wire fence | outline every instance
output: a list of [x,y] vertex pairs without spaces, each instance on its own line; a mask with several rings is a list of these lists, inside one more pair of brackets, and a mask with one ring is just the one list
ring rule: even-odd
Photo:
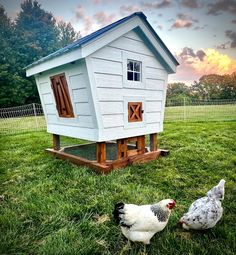
[[13,134],[26,132],[31,131],[36,131],[45,130],[46,128],[46,123],[41,104],[33,103],[34,104],[30,104],[16,107],[6,108],[4,108],[0,109],[0,134]]
[[[189,100],[185,99],[179,100],[166,100],[165,117],[165,122],[173,122],[177,121],[189,122],[212,121],[232,121],[236,120],[236,100],[212,100],[208,101],[198,100]],[[46,130],[46,124],[43,112],[42,105],[36,103],[15,107],[8,108],[4,108],[0,109],[0,135],[5,134],[14,134],[32,131],[37,131]]]
[[236,120],[236,99],[216,100],[211,100],[207,101],[203,100],[191,100],[184,98],[181,100],[166,100],[165,117],[165,121],[183,121],[187,122],[202,121],[227,121]]

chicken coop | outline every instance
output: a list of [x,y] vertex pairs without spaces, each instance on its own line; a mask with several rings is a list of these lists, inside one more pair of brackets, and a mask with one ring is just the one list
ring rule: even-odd
[[[136,162],[144,162],[155,159],[161,154],[161,150],[157,148],[157,134],[163,130],[163,124],[168,74],[175,73],[178,62],[165,45],[148,22],[146,16],[141,12],[133,14],[92,33],[37,61],[26,67],[26,75],[35,77],[36,82],[47,124],[47,131],[53,135],[53,148],[46,150],[59,158],[68,159],[74,163],[91,167],[99,172],[106,173],[115,168],[123,167]],[[65,136],[83,139],[90,141],[88,144],[61,148],[60,143],[60,136]],[[150,135],[150,146],[145,145],[145,135]]]

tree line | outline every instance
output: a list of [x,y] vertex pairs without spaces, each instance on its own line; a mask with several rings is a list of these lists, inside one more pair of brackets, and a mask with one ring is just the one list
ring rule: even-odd
[[14,20],[10,19],[5,11],[4,7],[0,5],[0,79],[0,107],[7,107],[20,105],[35,102],[39,102],[39,98],[35,82],[33,77],[26,78],[25,73],[25,67],[35,61],[61,48],[79,38],[80,34],[74,30],[71,24],[63,21],[56,21],[56,18],[51,13],[44,10],[37,1],[27,0],[21,4],[21,9]]
[[[0,5],[0,96],[0,108],[5,107],[17,106],[34,102],[39,102],[39,97],[33,76],[28,79],[25,75],[25,67],[35,61],[67,45],[80,37],[80,33],[76,32],[70,23],[62,21],[57,21],[53,14],[42,9],[40,4],[35,0],[25,0],[21,5],[21,9],[14,20],[10,19],[5,11],[4,7]],[[189,86],[183,83],[172,83],[168,85],[167,94],[167,99],[180,100],[183,98],[208,100],[211,99],[229,99],[236,98],[236,72],[231,75],[217,75],[215,74],[202,76],[198,81]]]
[[236,99],[236,71],[230,75],[221,75],[213,74],[205,75],[200,78],[198,82],[196,81],[188,87],[185,83],[172,83],[168,84],[167,91],[167,99],[182,103],[184,98],[189,101],[194,100],[200,100],[207,101],[211,100],[232,99]]

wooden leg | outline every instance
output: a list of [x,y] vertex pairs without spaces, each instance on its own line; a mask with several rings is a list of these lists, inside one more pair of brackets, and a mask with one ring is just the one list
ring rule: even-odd
[[106,143],[104,142],[97,142],[97,162],[101,164],[104,164],[106,161]]
[[60,136],[55,134],[53,134],[53,149],[58,151],[59,149],[60,151]]
[[126,158],[127,156],[127,140],[125,139],[121,139],[117,140],[117,159],[119,159]]
[[150,151],[157,151],[157,133],[153,133],[155,134],[150,134]]
[[145,136],[144,135],[142,136],[137,137],[137,144],[138,154],[144,154],[145,152]]

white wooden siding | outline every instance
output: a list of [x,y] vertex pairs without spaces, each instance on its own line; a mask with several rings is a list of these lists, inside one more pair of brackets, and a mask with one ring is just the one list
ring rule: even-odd
[[104,88],[122,88],[122,75],[115,75],[100,73],[94,73],[95,78],[98,89],[99,87]]
[[146,101],[146,112],[148,113],[157,112],[161,112],[162,108],[162,101]]
[[52,104],[53,103],[53,99],[51,91],[50,93],[43,93],[42,96],[46,106],[47,103],[48,104]]
[[[88,139],[89,132],[85,132],[86,128],[89,130],[93,129],[96,126],[92,100],[90,93],[90,87],[88,78],[86,77],[87,73],[85,64],[84,60],[74,64],[70,64],[53,69],[42,74],[37,77],[37,83],[47,123],[51,127],[48,131],[57,133],[55,128],[60,129],[60,135],[67,135],[68,133],[67,127],[70,127],[70,130],[76,130],[76,128],[82,128],[80,133],[77,131],[68,136],[76,137],[84,139]],[[58,116],[58,114],[54,97],[51,87],[50,77],[54,75],[60,73],[65,73],[68,85],[73,109],[75,118],[62,118]],[[94,138],[94,134],[91,133],[91,140],[95,139]],[[60,125],[64,128],[59,128]]]
[[50,122],[47,126],[47,131],[50,133],[66,136],[71,137],[85,139],[85,140],[98,141],[98,130],[96,129],[92,129],[83,127],[75,126],[67,124],[50,124]]
[[105,88],[98,88],[99,100],[99,101],[110,102],[110,101],[119,102],[119,101],[123,102],[123,98],[125,95],[128,96],[142,96],[146,97],[146,100],[162,100],[163,96],[163,91],[153,91],[142,89],[126,89],[128,88],[123,89]]
[[[163,111],[164,110],[163,103],[166,87],[167,73],[160,63],[138,35],[133,31],[130,32],[121,37],[89,56],[88,66],[88,72],[92,72],[94,76],[94,79],[91,83],[91,89],[96,89],[96,96],[94,101],[99,110],[98,112],[101,114],[101,122],[99,123],[100,131],[99,140],[105,139],[111,139],[112,136],[115,139],[125,137],[145,134],[162,131],[162,118],[164,114]],[[145,98],[145,108],[146,127],[141,127],[133,128],[132,132],[124,127],[124,96],[137,97],[141,97]],[[123,61],[122,57],[123,53],[138,55],[142,60],[142,67],[145,74],[144,87],[125,87],[123,81],[123,76],[126,75],[126,70],[124,71]],[[109,134],[110,131],[112,135]]]
[[165,80],[159,79],[153,79],[147,78],[146,81],[146,89],[151,90],[157,90],[164,91],[165,87]]
[[103,102],[101,100],[100,104],[101,110],[102,115],[109,114],[123,114],[123,102],[107,102],[109,101]]
[[120,62],[109,60],[103,59],[93,58],[93,69],[95,73],[111,74],[118,75],[122,75],[122,63]]
[[123,127],[124,125],[124,119],[123,114],[113,114],[111,115],[103,115],[103,117],[102,115],[104,128],[117,127],[121,127],[119,126]]
[[88,103],[89,101],[88,93],[87,92],[87,88],[84,88],[80,89],[73,89],[72,91],[73,99],[74,103],[86,103],[84,102]]

